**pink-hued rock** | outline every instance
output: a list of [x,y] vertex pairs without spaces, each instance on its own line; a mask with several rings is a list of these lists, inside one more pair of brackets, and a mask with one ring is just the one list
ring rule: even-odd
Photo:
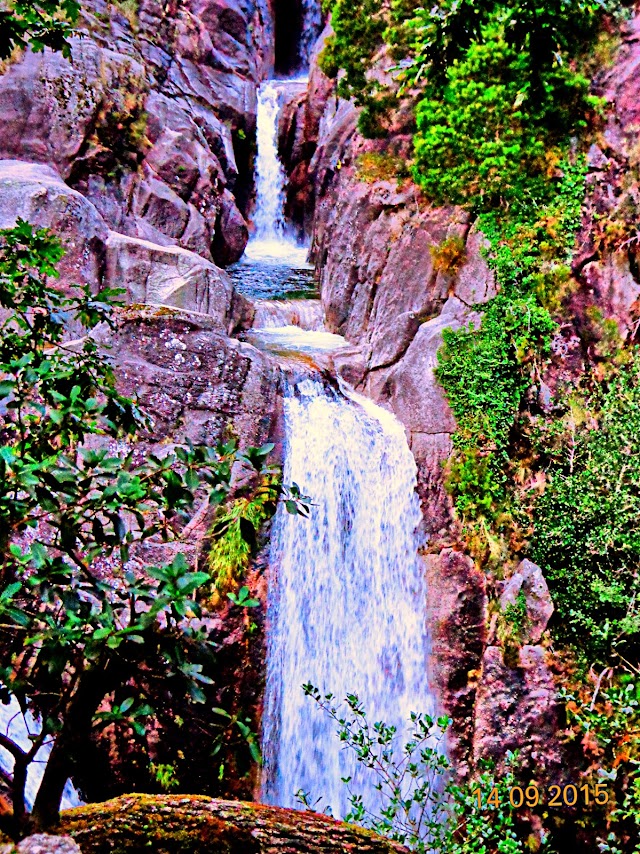
[[67,836],[56,836],[48,834],[36,834],[23,840],[17,845],[16,854],[81,854],[81,850],[77,843]]
[[49,228],[62,239],[65,252],[60,268],[60,285],[64,290],[76,285],[89,284],[95,293],[105,286],[125,289],[127,302],[168,305],[209,315],[212,322],[224,333],[235,327],[247,309],[246,300],[234,293],[231,281],[226,273],[201,256],[175,245],[163,246],[153,242],[109,231],[103,219],[88,199],[65,184],[53,167],[4,159],[0,164],[0,229],[14,226],[18,218],[23,218],[36,226]]
[[443,711],[452,718],[453,723],[447,737],[448,754],[457,776],[465,777],[469,769],[468,763],[473,750],[472,742],[474,706],[481,663],[486,640],[487,600],[485,576],[468,556],[449,548],[439,553],[425,556],[426,579],[428,587],[427,618],[432,644],[430,675],[431,683],[438,693]]
[[615,319],[623,337],[627,337],[630,331],[636,326],[636,322],[640,314],[640,283],[630,270],[629,257],[621,252],[587,264],[582,268],[582,279],[592,293],[593,301],[604,313],[606,317]]
[[582,228],[577,238],[572,267],[581,286],[573,301],[572,313],[589,325],[588,309],[594,306],[607,318],[615,319],[623,339],[637,335],[640,316],[639,227],[637,212],[640,202],[640,193],[634,171],[637,166],[637,145],[640,128],[640,103],[638,97],[640,74],[640,15],[636,9],[636,14],[622,26],[622,41],[616,57],[607,70],[596,75],[594,87],[609,103],[606,125],[588,152],[587,194]]
[[233,302],[233,289],[231,281],[226,273],[196,254],[176,246],[162,247],[153,243],[111,232],[107,242],[106,265],[106,284],[111,288],[125,288],[128,303],[163,305],[199,312],[210,316],[217,328],[226,332],[232,318]]
[[212,253],[215,263],[223,267],[233,264],[242,257],[249,235],[247,223],[238,208],[233,195],[226,189],[220,200],[220,207],[215,226],[215,232],[212,247]]
[[504,588],[499,601],[503,613],[507,607],[515,605],[518,596],[521,592],[525,595],[526,609],[526,622],[522,628],[519,640],[524,643],[531,644],[539,643],[546,629],[554,608],[547,584],[540,568],[530,560],[526,559],[519,564],[514,573],[505,584]]
[[62,286],[68,288],[74,285],[90,284],[94,291],[99,290],[102,280],[105,246],[109,233],[107,226],[92,204],[79,193],[66,185],[56,170],[49,166],[12,160],[0,160],[0,228],[13,227],[19,217],[36,226],[50,228],[62,240],[66,254],[59,266]]
[[[394,412],[406,428],[418,465],[418,488],[427,532],[438,532],[451,522],[451,507],[443,485],[443,464],[451,452],[451,435],[455,430],[455,423],[434,373],[444,328],[456,328],[475,317],[473,307],[489,300],[496,292],[494,277],[483,254],[488,242],[462,209],[450,207],[435,208],[425,203],[418,188],[409,181],[363,179],[362,156],[373,153],[388,158],[390,165],[407,154],[411,136],[401,128],[383,143],[364,141],[357,132],[357,112],[353,105],[337,99],[329,91],[324,94],[324,113],[314,126],[319,134],[317,148],[309,166],[315,189],[312,256],[320,277],[321,295],[328,329],[341,334],[358,349],[365,368],[350,372],[361,390]],[[458,271],[439,270],[433,253],[444,240],[456,237],[465,243],[465,257]]]
[[248,230],[233,194],[238,173],[231,131],[254,132],[256,113],[256,86],[266,70],[263,64],[269,52],[261,42],[271,31],[270,13],[262,3],[231,0],[190,0],[184,3],[141,0],[135,20],[130,22],[115,6],[92,0],[84,7],[80,36],[71,40],[71,59],[47,50],[38,54],[27,51],[0,74],[0,119],[4,132],[0,141],[0,157],[47,163],[58,169],[63,179],[90,199],[110,229],[157,243],[179,245],[211,259],[214,240],[216,257],[222,264],[236,260],[246,244]]
[[491,757],[497,761],[499,769],[503,766],[506,751],[520,749],[519,762],[523,768],[535,771],[537,777],[555,778],[562,770],[562,755],[558,737],[559,727],[559,705],[555,683],[546,660],[546,652],[542,646],[526,645],[519,650],[517,663],[513,667],[505,663],[502,648],[495,646],[488,646],[482,659],[482,675],[477,692],[475,715],[474,760]]
[[242,447],[250,445],[260,446],[276,434],[280,408],[278,397],[280,380],[278,369],[268,357],[248,344],[244,344],[221,333],[214,320],[187,312],[159,310],[150,307],[128,315],[116,332],[104,332],[99,342],[110,346],[115,359],[118,385],[125,394],[136,397],[142,409],[153,417],[153,443],[182,442],[188,439],[213,445],[220,441],[231,423]]
[[289,83],[288,93],[279,118],[279,150],[288,176],[285,205],[285,215],[306,233],[311,230],[315,199],[315,184],[311,166],[318,144],[321,120],[335,87],[335,82],[326,77],[320,69],[317,60],[331,29],[328,24],[317,41],[312,54],[308,82],[304,88]]

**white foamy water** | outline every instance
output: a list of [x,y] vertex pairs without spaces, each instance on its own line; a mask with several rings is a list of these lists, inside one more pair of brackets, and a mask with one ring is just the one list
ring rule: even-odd
[[303,330],[299,326],[290,325],[282,327],[253,329],[246,333],[246,339],[260,349],[283,353],[319,355],[336,351],[349,346],[348,342],[341,336],[324,331],[313,331]]
[[307,331],[324,331],[324,326],[322,305],[320,300],[312,299],[296,300],[254,300],[255,314],[253,324],[253,329],[267,329],[294,326]]
[[257,124],[256,199],[256,208],[254,217],[256,241],[261,241],[268,246],[270,242],[276,244],[284,237],[284,188],[286,177],[284,169],[278,155],[278,117],[280,109],[280,89],[276,81],[268,80],[261,84],[258,93]]
[[[308,378],[289,390],[285,399],[285,483],[295,482],[314,502],[309,520],[278,511],[272,538],[269,585],[267,678],[263,732],[264,771],[262,796],[267,803],[298,807],[295,794],[298,789],[310,792],[312,799],[322,796],[336,816],[344,816],[349,808],[346,788],[340,778],[354,773],[353,762],[335,735],[335,726],[303,692],[301,686],[310,680],[323,693],[331,692],[341,699],[347,693],[357,693],[368,712],[369,722],[384,720],[406,734],[411,711],[433,714],[435,704],[427,681],[428,638],[425,623],[426,586],[418,551],[417,527],[421,518],[416,490],[416,467],[401,424],[389,413],[357,395],[349,399],[326,389]],[[373,779],[354,774],[354,789],[365,794],[365,805],[379,805]]]
[[[40,722],[32,716],[29,711],[24,717],[16,698],[12,696],[9,704],[0,703],[0,732],[8,736],[24,750],[31,749],[32,743],[29,736],[39,734],[41,730]],[[25,791],[25,799],[28,810],[32,808],[45,770],[47,760],[51,751],[52,745],[49,741],[41,747],[36,755],[34,762],[29,766]],[[61,809],[67,809],[82,805],[83,803],[71,782],[67,780],[61,804]],[[13,771],[14,757],[5,749],[0,747],[0,768],[11,777]]]
[[256,203],[254,217],[255,232],[245,251],[245,259],[288,266],[298,269],[307,268],[307,248],[299,245],[287,235],[284,214],[286,173],[278,155],[278,121],[281,105],[281,98],[288,81],[268,80],[262,83],[258,91],[256,176]]

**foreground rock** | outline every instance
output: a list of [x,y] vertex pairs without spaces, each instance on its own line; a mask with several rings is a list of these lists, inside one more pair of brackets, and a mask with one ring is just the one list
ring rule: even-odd
[[520,648],[516,662],[506,661],[504,650],[496,646],[486,647],[482,663],[482,678],[478,687],[475,712],[474,759],[492,757],[502,769],[507,751],[519,750],[519,765],[540,780],[556,782],[570,769],[564,761],[558,734],[560,730],[560,705],[546,650],[540,645],[525,645]]
[[0,854],[82,854],[81,850],[77,844],[70,838],[66,836],[55,836],[47,834],[36,834],[23,840],[16,846],[9,844],[4,845],[0,844]]
[[283,809],[244,802],[215,800],[197,796],[162,796],[128,795],[114,800],[69,811],[62,815],[61,829],[73,837],[80,845],[84,854],[134,854],[152,851],[156,854],[253,854],[343,854],[350,851],[365,854],[400,854],[408,849],[367,831],[315,813]]

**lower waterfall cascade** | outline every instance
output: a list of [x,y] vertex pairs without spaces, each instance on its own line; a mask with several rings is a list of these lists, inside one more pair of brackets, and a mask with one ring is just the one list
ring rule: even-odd
[[416,467],[403,428],[394,416],[361,396],[340,394],[309,378],[288,389],[285,399],[285,483],[295,482],[313,501],[309,520],[277,512],[271,546],[267,644],[267,675],[263,733],[264,768],[262,793],[264,802],[291,807],[299,806],[295,793],[300,789],[330,808],[334,816],[344,816],[349,810],[348,793],[340,778],[353,774],[354,790],[365,795],[365,802],[376,807],[378,798],[373,779],[364,778],[341,748],[333,722],[323,715],[301,689],[306,681],[341,700],[348,692],[358,694],[371,722],[381,720],[396,726],[400,735],[407,735],[407,721],[412,711],[433,714],[435,703],[427,678],[429,643],[425,622],[426,586],[418,550],[417,530],[421,517],[416,487]]

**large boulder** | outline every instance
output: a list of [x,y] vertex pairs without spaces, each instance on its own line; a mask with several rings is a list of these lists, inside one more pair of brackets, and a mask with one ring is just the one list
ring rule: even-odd
[[228,275],[211,263],[194,253],[176,246],[163,247],[153,243],[111,232],[106,245],[106,285],[115,288],[125,288],[128,303],[164,305],[190,310],[209,315],[215,322],[218,329],[226,332],[231,321],[234,301],[233,285]]
[[151,850],[156,854],[249,854],[280,854],[285,851],[301,854],[344,854],[351,851],[361,854],[403,854],[407,849],[370,831],[316,813],[285,809],[238,801],[224,801],[195,796],[160,796],[128,795],[105,803],[92,805],[63,813],[60,827],[79,842],[85,854],[141,854]]
[[103,331],[100,341],[111,348],[114,355],[118,384],[123,393],[136,398],[141,408],[153,417],[152,441],[164,444],[189,440],[216,445],[231,425],[242,446],[261,446],[277,432],[279,377],[278,369],[267,356],[249,345],[227,337],[220,329],[218,319],[172,309],[137,309],[125,311],[116,332]]
[[109,233],[107,226],[92,204],[79,193],[66,185],[57,171],[50,166],[13,160],[0,160],[0,228],[13,227],[19,217],[38,227],[50,229],[62,239],[65,250],[65,255],[60,265],[61,281],[64,286],[90,284],[95,291],[100,287],[103,273],[105,248]]
[[57,171],[50,166],[13,160],[1,160],[0,165],[0,228],[13,227],[19,217],[38,227],[46,227],[61,238],[66,253],[60,265],[60,286],[67,291],[75,285],[89,284],[94,293],[105,286],[125,289],[127,303],[143,303],[167,305],[209,315],[219,330],[226,332],[233,329],[246,309],[245,300],[234,292],[231,280],[225,272],[201,256],[175,245],[163,245],[111,231],[90,201],[79,192],[67,186]]

